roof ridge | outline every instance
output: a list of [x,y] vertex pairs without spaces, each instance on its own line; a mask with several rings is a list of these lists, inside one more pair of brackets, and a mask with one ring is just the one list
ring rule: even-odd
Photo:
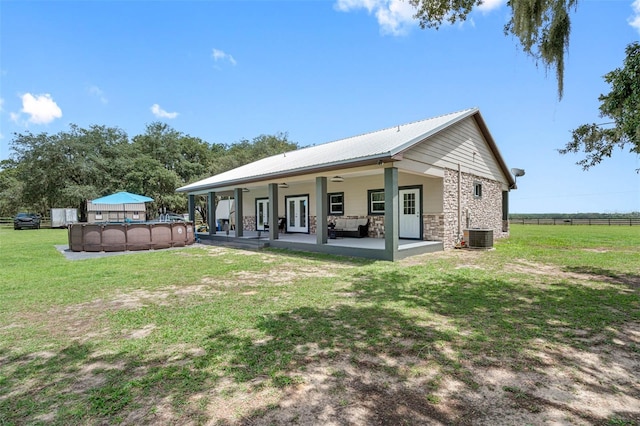
[[320,146],[327,145],[338,142],[342,142],[351,139],[353,139],[386,131],[403,126],[407,126],[427,121],[436,119],[450,115],[454,115],[479,109],[476,107],[472,107],[448,113],[404,123],[391,126],[376,130],[369,131],[339,139],[337,139],[313,145],[304,146],[294,150],[288,151],[284,153],[274,155],[274,156],[286,154],[293,152],[299,152],[308,149]]

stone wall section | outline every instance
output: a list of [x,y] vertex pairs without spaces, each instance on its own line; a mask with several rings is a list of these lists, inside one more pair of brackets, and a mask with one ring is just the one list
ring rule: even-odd
[[423,240],[430,241],[444,241],[445,233],[445,218],[444,214],[423,214]]
[[252,231],[256,231],[256,217],[254,216],[243,216],[243,230]]
[[368,236],[371,238],[384,238],[385,233],[384,232],[384,215],[376,216],[368,216],[369,220],[369,225]]
[[[502,209],[502,183],[463,172],[461,188],[461,216],[462,230],[471,228],[492,229],[494,239],[508,236],[508,232],[503,232]],[[453,248],[458,238],[458,170],[445,169],[445,175],[443,180],[444,192],[444,245],[445,249]],[[476,182],[482,184],[482,196],[477,198],[474,194],[474,186]]]

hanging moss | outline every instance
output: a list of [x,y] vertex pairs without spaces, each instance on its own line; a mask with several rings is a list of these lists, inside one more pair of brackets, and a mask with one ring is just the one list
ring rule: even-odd
[[[557,79],[559,99],[563,96],[564,56],[568,48],[571,25],[569,13],[577,7],[578,0],[509,0],[507,4],[512,10],[511,19],[505,27],[505,34],[510,34],[517,37],[524,51],[547,69],[553,68]],[[410,0],[411,4],[416,7],[417,11],[415,16],[419,21],[422,28],[438,28],[445,22],[452,24],[465,20],[473,8],[482,4],[482,0]]]

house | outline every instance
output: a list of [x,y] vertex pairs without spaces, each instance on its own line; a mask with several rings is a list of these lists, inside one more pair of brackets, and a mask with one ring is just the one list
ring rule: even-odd
[[[508,192],[515,187],[515,183],[478,108],[465,110],[272,156],[184,186],[176,190],[189,194],[190,216],[194,218],[195,195],[207,195],[209,200],[209,223],[215,223],[213,203],[216,197],[233,197],[235,202],[235,230],[233,238],[264,237],[270,246],[393,260],[419,253],[453,248],[462,237],[465,229],[480,228],[492,230],[493,239],[508,236]],[[344,218],[363,219],[368,238],[332,238],[331,224]],[[219,238],[213,226],[208,237]]]

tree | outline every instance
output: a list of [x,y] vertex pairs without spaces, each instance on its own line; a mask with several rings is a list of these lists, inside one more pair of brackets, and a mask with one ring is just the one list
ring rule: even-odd
[[22,134],[15,134],[12,142],[13,158],[15,166],[15,176],[22,184],[22,197],[24,205],[42,214],[55,207],[77,207],[80,211],[80,219],[85,220],[87,200],[100,196],[119,186],[121,178],[125,175],[126,161],[129,157],[129,144],[127,135],[121,129],[95,125],[86,130],[72,124],[69,132],[62,131],[54,135],[43,133],[36,135],[29,132]]
[[23,186],[17,177],[17,171],[15,163],[11,160],[0,161],[0,217],[12,216],[22,208],[23,201],[22,196],[23,190]]
[[146,204],[148,212],[154,212],[161,208],[164,208],[170,211],[182,211],[186,210],[187,200],[184,194],[176,194],[175,189],[183,184],[180,178],[175,171],[170,170],[163,166],[159,161],[144,154],[136,156],[133,162],[130,170],[124,177],[125,190],[135,193],[143,194],[153,198],[154,202]]
[[210,169],[210,173],[216,174],[271,156],[294,150],[298,148],[298,144],[288,140],[288,133],[278,133],[275,135],[261,135],[256,137],[251,141],[244,139],[227,147],[226,152],[218,157]]
[[572,140],[566,144],[565,148],[558,151],[562,154],[583,152],[587,157],[577,162],[585,170],[600,163],[606,157],[611,157],[614,148],[618,147],[623,150],[628,144],[632,153],[640,154],[640,43],[635,42],[626,47],[626,56],[623,67],[615,69],[604,76],[604,80],[611,85],[611,91],[605,95],[600,95],[599,100],[601,104],[599,108],[601,117],[612,120],[613,127],[606,128],[599,124],[584,124],[572,131]]
[[[563,94],[564,64],[564,55],[568,49],[570,30],[570,11],[576,9],[578,0],[510,0],[506,3],[512,10],[510,21],[504,27],[505,34],[511,34],[518,38],[524,52],[541,62],[546,69],[554,68],[556,74],[559,99]],[[484,2],[480,0],[410,0],[411,4],[417,8],[416,16],[422,28],[439,28],[445,21],[452,24],[464,20],[473,9]]]
[[[210,149],[212,156],[215,160],[210,164],[209,173],[215,175],[246,164],[271,156],[294,150],[298,148],[298,144],[294,142],[289,141],[287,133],[278,133],[275,135],[261,135],[256,137],[251,141],[244,139],[229,146],[217,144],[212,145]],[[208,215],[208,205],[204,196],[197,196],[195,208],[206,223]]]
[[154,122],[148,125],[144,134],[133,137],[133,146],[136,152],[146,155],[156,160],[166,169],[176,173],[183,184],[204,177],[212,161],[210,145],[200,139],[182,133],[161,122]]
[[187,210],[187,195],[175,193],[175,189],[190,182],[206,177],[214,159],[213,153],[217,150],[212,150],[209,144],[200,139],[182,133],[174,129],[165,123],[154,122],[146,126],[145,134],[134,136],[133,141],[133,148],[136,156],[133,166],[126,176],[127,187],[130,191],[140,193],[154,198],[154,202],[147,204],[148,211],[166,210],[178,212]]

